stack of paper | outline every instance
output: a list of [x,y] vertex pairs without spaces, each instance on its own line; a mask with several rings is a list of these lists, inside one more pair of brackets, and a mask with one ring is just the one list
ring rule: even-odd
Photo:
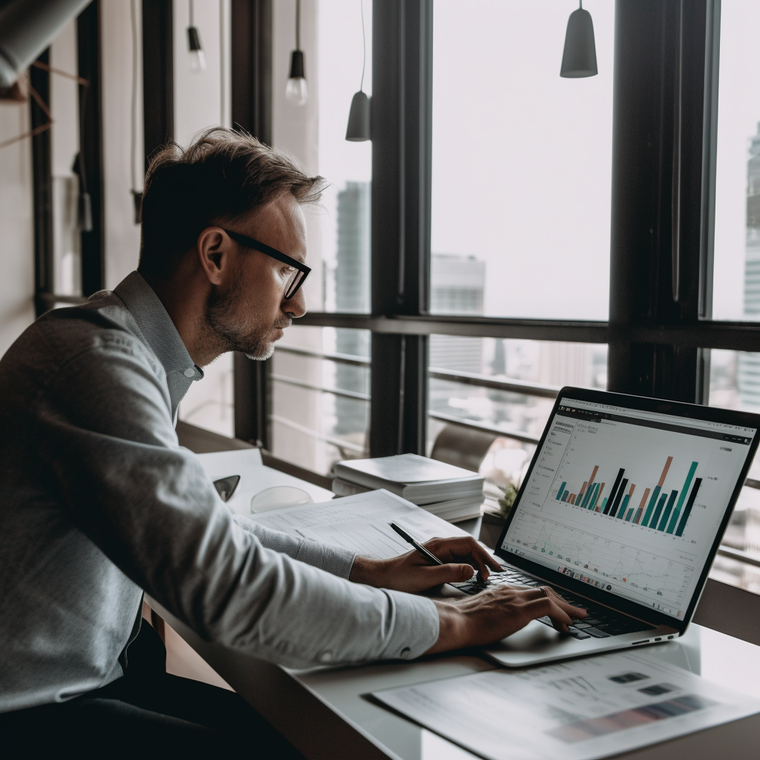
[[436,515],[451,522],[479,516],[483,497],[484,478],[476,473],[448,464],[413,454],[404,454],[395,456],[358,460],[348,460],[337,463],[334,467],[333,492],[339,496],[346,496],[382,488],[392,492]]

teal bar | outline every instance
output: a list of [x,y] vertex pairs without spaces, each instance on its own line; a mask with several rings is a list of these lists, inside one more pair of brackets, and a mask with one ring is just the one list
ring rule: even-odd
[[627,514],[625,518],[625,521],[630,522],[633,514],[634,513],[634,509],[633,507],[629,509]]
[[655,488],[652,496],[643,519],[641,523],[644,526],[648,526],[651,515],[661,490],[660,486],[655,487]]
[[563,482],[560,487],[557,493],[557,497],[556,498],[561,501],[562,499],[563,492],[567,482]]
[[563,502],[567,502],[568,501],[569,491],[567,490],[565,490],[563,494],[562,499]]
[[601,507],[602,511],[603,511],[607,503],[608,499],[608,497],[605,497],[602,502]]
[[698,462],[693,462],[691,466],[676,506],[669,523],[666,532],[670,534],[674,532],[684,502],[696,470],[698,466]]
[[658,524],[657,529],[664,532],[668,519],[669,518],[673,508],[673,506],[678,495],[678,490],[673,490],[668,501],[666,508]]
[[620,519],[624,519],[625,511],[627,506],[630,499],[630,494],[626,494],[623,499],[622,504],[620,508],[618,516]]
[[593,510],[597,499],[600,485],[600,483],[595,483],[592,489],[592,493],[587,506],[588,510]]
[[662,494],[660,498],[651,520],[651,525],[648,526],[656,529],[660,514],[665,503],[667,498],[667,494]]
[[588,484],[581,506],[582,508],[586,508],[590,500],[591,495],[594,490],[596,484]]

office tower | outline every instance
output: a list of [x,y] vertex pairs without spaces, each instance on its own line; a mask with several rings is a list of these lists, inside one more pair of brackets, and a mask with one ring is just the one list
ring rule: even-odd
[[[753,320],[760,318],[760,122],[757,134],[752,137],[749,148],[747,183],[747,210],[745,256],[744,304],[744,313],[747,318]],[[738,358],[737,379],[740,405],[754,411],[760,410],[760,355],[753,353],[740,353]]]
[[[750,140],[747,176],[746,234],[745,252],[744,313],[749,320],[760,320],[760,123],[758,123],[758,131]],[[753,411],[760,411],[760,353],[739,352],[737,362],[737,384],[740,405]],[[753,489],[744,489],[752,492],[743,498],[747,513],[743,516],[746,522],[745,546],[739,547],[755,554],[760,548],[760,505]],[[750,567],[743,566],[743,586],[754,590],[760,589],[760,575]]]
[[[345,189],[339,192],[337,206],[337,243],[335,279],[335,299],[337,312],[367,313],[370,309],[370,184],[366,182],[347,182]],[[336,422],[332,432],[358,445],[365,445],[368,417],[368,405],[360,400],[335,396],[335,410]],[[351,356],[370,357],[370,340],[368,331],[337,328],[336,349],[338,353]],[[335,378],[336,388],[346,391],[369,393],[368,371],[365,367],[335,363]]]
[[[486,263],[471,255],[449,254],[434,254],[431,263],[431,313],[483,315]],[[483,373],[483,339],[461,336],[431,335],[429,342],[429,366],[431,370],[440,369],[477,373]],[[434,378],[429,383],[429,411],[450,414],[454,411],[450,403],[452,395],[485,398],[483,389],[467,388],[464,393],[461,385]]]

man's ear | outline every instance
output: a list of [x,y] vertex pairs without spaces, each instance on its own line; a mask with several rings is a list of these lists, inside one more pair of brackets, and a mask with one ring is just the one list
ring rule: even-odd
[[202,269],[210,282],[215,285],[220,285],[227,275],[232,266],[233,246],[232,242],[220,227],[207,227],[199,234],[196,244],[196,252]]

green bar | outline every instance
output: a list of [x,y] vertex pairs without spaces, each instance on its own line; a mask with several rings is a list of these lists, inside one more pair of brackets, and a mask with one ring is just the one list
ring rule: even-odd
[[661,487],[657,486],[655,488],[652,496],[643,519],[640,525],[648,526],[649,521],[653,510],[657,501],[657,499],[660,493]]
[[698,466],[698,462],[693,462],[691,466],[678,500],[677,504],[673,512],[669,523],[667,527],[666,532],[670,534],[674,532],[680,513],[693,477]]
[[567,482],[563,482],[560,487],[557,494],[557,500],[561,500],[566,483]]
[[617,516],[621,519],[624,519],[625,511],[627,506],[630,499],[630,494],[626,494],[623,500]]
[[605,497],[602,502],[601,507],[603,511],[608,501],[608,497]]
[[625,521],[630,522],[632,516],[634,512],[634,508],[633,507],[629,509],[627,514],[625,518]]
[[597,499],[600,486],[600,483],[595,483],[593,486],[593,490],[587,507],[589,510],[593,510]]

